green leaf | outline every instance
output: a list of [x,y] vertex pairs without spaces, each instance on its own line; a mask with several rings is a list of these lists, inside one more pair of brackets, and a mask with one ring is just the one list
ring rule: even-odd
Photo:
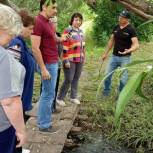
[[130,99],[133,95],[140,84],[145,73],[143,72],[138,72],[136,73],[130,78],[125,86],[121,92],[118,99],[116,108],[115,117],[115,125],[118,126],[119,120],[121,114],[124,110],[125,107],[128,103]]
[[149,98],[144,95],[142,91],[142,87],[143,81],[146,77],[148,73],[146,72],[144,72],[143,77],[142,75],[141,81],[137,89],[136,88],[136,93],[141,97],[148,100]]
[[104,76],[99,85],[97,90],[96,97],[97,99],[98,97],[98,95],[101,89],[103,83],[105,79],[115,72],[116,71],[120,71],[118,72],[123,71],[127,68],[123,67],[122,68],[118,68],[114,70],[105,76]]
[[141,28],[141,27],[150,23],[153,23],[153,19],[150,20],[145,22],[138,26],[137,29]]
[[115,72],[115,70],[113,71],[107,75],[105,76],[104,76],[99,85],[96,93],[96,98],[98,98],[98,95],[101,89],[102,85],[104,81],[107,77]]
[[129,64],[128,64],[124,67],[128,67],[127,68],[134,65],[139,64],[148,63],[153,62],[153,59],[148,59],[150,60],[138,60],[134,61]]

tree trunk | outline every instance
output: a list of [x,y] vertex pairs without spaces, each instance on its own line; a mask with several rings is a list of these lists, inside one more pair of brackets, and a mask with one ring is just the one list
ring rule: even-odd
[[117,0],[117,2],[118,2],[128,9],[132,11],[141,17],[146,20],[153,19],[153,4],[152,4],[148,2],[146,1],[148,0]]
[[[126,8],[129,10],[130,10],[135,13],[141,17],[146,20],[153,19],[153,3],[152,3],[147,0],[110,0],[116,2],[117,2],[121,4]],[[85,0],[86,3],[91,7],[96,9],[96,0]]]
[[87,4],[88,5],[92,8],[95,9],[96,5],[96,0],[85,0],[85,1]]

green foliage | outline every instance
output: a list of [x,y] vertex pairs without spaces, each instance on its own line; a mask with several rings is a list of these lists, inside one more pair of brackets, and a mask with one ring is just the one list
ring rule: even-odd
[[73,4],[71,0],[59,0],[58,2],[57,0],[58,6],[58,30],[59,32],[63,32],[63,31],[69,24],[70,19],[72,15],[74,12],[78,12],[82,13],[80,9],[80,8],[83,4],[84,3],[80,0],[73,0]]
[[93,18],[93,13],[92,15],[91,11],[86,3],[81,0],[73,0],[73,4],[71,0],[61,0],[63,1],[58,1],[58,30],[59,32],[63,32],[64,29],[69,26],[69,24],[72,14],[76,12],[80,12],[83,16],[83,23],[87,21],[88,20]]
[[111,33],[114,26],[117,22],[118,19],[117,18],[119,13],[123,8],[119,5],[110,1],[106,0],[98,0],[97,2],[97,6],[95,12],[97,15],[94,21],[94,27],[93,25],[94,31],[93,36],[97,43],[98,44],[103,45],[107,42],[108,38]]
[[[128,81],[124,88],[121,92],[118,99],[116,108],[115,117],[115,125],[118,126],[119,119],[122,112],[124,111],[125,107],[128,103],[130,99],[134,94],[135,92],[140,96],[143,98],[148,99],[143,93],[141,89],[142,85],[143,82],[146,77],[150,72],[152,70],[152,66],[150,66],[145,69],[147,70],[143,70],[133,74]],[[133,66],[137,64],[140,64],[148,62],[153,62],[153,61],[151,58],[150,60],[136,61],[128,65],[127,65],[126,69],[128,67],[129,69],[132,65]]]
[[[90,12],[89,8],[86,3],[81,0],[73,0],[73,2],[70,0],[57,0],[58,10],[58,15],[57,13],[58,19],[58,30],[59,32],[63,32],[63,31],[69,24],[70,19],[72,15],[74,12],[78,12],[82,13],[85,20],[90,18],[91,14],[91,10]],[[40,1],[36,2],[32,0],[26,0],[28,1],[22,0],[12,0],[12,2],[20,8],[27,8],[33,15],[37,15],[39,12],[39,2]],[[48,3],[51,1],[49,0],[45,2]]]
[[141,97],[147,100],[149,100],[149,98],[145,96],[142,90],[142,88],[143,82],[146,77],[146,76],[149,74],[145,72],[141,72],[144,74],[142,74],[140,82],[138,88],[136,89],[136,93]]
[[[150,64],[149,67],[148,65],[144,71],[143,69],[138,72],[135,72],[129,79],[127,83],[119,95],[119,97],[117,103],[115,115],[115,123],[116,127],[118,127],[120,126],[119,123],[120,116],[124,110],[126,105],[127,105],[134,94],[137,93],[139,96],[148,100],[148,99],[143,93],[141,89],[142,87],[143,82],[146,77],[150,72],[151,69],[152,71],[152,67]],[[130,69],[133,65],[134,66],[138,64],[141,64],[151,62],[153,62],[153,59],[148,59],[150,60],[137,60],[125,66],[126,67],[119,68],[109,73],[108,75],[104,76],[98,87],[96,96],[98,99],[98,94],[99,94],[103,83],[106,78],[110,75],[115,72],[120,72],[120,74],[124,72],[126,69]]]
[[138,86],[140,86],[142,81],[144,78],[145,75],[146,77],[146,72],[138,72],[136,73],[132,76],[131,76],[123,90],[121,92],[118,99],[116,108],[115,117],[115,124],[117,127],[119,123],[119,119],[122,112],[124,111],[125,107],[128,103],[131,98],[134,95],[135,91],[139,88],[140,90],[140,87]]
[[146,22],[139,17],[133,14],[132,15],[131,21],[134,26],[135,27],[136,27],[137,32],[139,40],[142,41],[148,41],[146,42],[152,41],[153,37],[152,39],[153,35],[153,25],[152,23],[144,24],[143,27],[140,27],[140,25],[141,25]]
[[[114,26],[117,24],[118,24],[118,18],[119,14],[124,8],[120,5],[117,3],[112,2],[107,0],[97,0],[97,6],[95,12],[97,15],[94,22],[94,31],[93,36],[96,41],[98,45],[106,45],[106,43],[108,40],[108,38],[110,35]],[[139,40],[146,41],[150,41],[152,40],[153,32],[153,26],[152,24],[148,24],[143,27],[144,28],[138,29],[137,30]],[[141,18],[136,15],[132,13],[131,14],[131,22],[133,26],[137,28],[140,25],[144,22]]]
[[146,0],[146,2],[150,2],[151,5],[153,2],[153,0]]
[[[118,93],[116,92],[119,80],[118,72],[113,75],[112,88],[110,96],[106,98],[101,95],[102,90],[99,89],[100,95],[96,101],[95,95],[97,89],[96,87],[100,84],[100,80],[97,80],[98,74],[99,76],[100,61],[98,60],[101,53],[101,48],[95,47],[95,51],[93,55],[89,54],[87,49],[87,60],[84,68],[84,72],[81,78],[80,87],[82,98],[81,99],[82,103],[88,107],[87,113],[93,125],[96,125],[96,131],[98,126],[101,128],[102,132],[106,137],[111,139],[116,140],[122,145],[131,147],[135,149],[139,152],[141,150],[147,149],[147,153],[153,149],[153,118],[152,120],[153,112],[152,108],[153,106],[152,100],[153,96],[153,72],[151,71],[146,77],[142,84],[140,82],[140,86],[143,91],[144,95],[150,99],[147,100],[138,96],[134,95],[130,98],[129,102],[121,116],[119,128],[115,128],[114,121],[114,116],[117,103],[116,101],[116,97]],[[140,46],[141,50],[135,53],[133,57],[135,61],[129,65],[130,70],[129,71],[129,76],[131,76],[138,72],[138,73],[146,70],[146,65],[153,62],[151,59],[153,54],[152,49],[153,45],[152,43],[148,43]],[[104,74],[105,62],[104,64],[101,73],[102,78]],[[144,64],[143,61],[144,59],[147,59]]]
[[11,0],[12,2],[20,8],[26,8],[32,13],[35,15],[39,12],[39,1],[35,2],[37,1],[31,0],[25,0],[27,1],[23,0]]

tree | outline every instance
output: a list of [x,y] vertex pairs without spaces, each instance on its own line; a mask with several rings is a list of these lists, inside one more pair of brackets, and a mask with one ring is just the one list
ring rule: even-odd
[[[117,2],[121,4],[128,9],[129,9],[141,17],[146,20],[152,19],[153,17],[153,0],[110,0],[116,2]],[[96,9],[96,5],[98,0],[79,0],[83,2],[84,2],[90,6],[91,8]],[[9,0],[0,0],[0,3],[2,3],[10,6],[16,9],[15,5],[13,5],[13,3]],[[18,2],[18,3],[22,2],[22,4],[23,4],[28,1],[21,0],[19,1]],[[15,0],[13,0],[14,3]],[[59,3],[61,3],[60,1]],[[31,6],[33,6],[32,4]],[[71,2],[72,4],[72,1]]]
[[[153,17],[153,0],[112,0],[110,1],[116,2],[122,4],[125,8],[129,9],[141,17],[146,20],[152,19]],[[99,0],[86,0],[86,3],[93,8],[96,9],[96,7],[95,7]]]
[[112,0],[110,1],[115,1],[121,4],[128,9],[129,9],[141,17],[146,20],[153,19],[153,1],[151,0]]

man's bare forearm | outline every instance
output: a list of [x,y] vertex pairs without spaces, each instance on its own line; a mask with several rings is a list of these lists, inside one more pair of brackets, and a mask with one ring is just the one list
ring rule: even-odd
[[45,66],[42,56],[40,49],[41,37],[39,36],[32,35],[31,37],[31,41],[33,54],[37,62],[40,67],[41,70],[44,70],[45,68]]
[[33,52],[33,54],[37,62],[40,67],[41,70],[45,68],[45,64],[44,64],[43,60],[40,49],[36,48],[32,48]]
[[129,52],[134,52],[135,51],[139,48],[139,44],[137,43],[138,44],[133,44],[129,50],[131,51]]
[[125,53],[130,53],[136,51],[139,47],[139,43],[137,38],[135,37],[133,38],[132,39],[132,44],[130,48],[125,50]]

